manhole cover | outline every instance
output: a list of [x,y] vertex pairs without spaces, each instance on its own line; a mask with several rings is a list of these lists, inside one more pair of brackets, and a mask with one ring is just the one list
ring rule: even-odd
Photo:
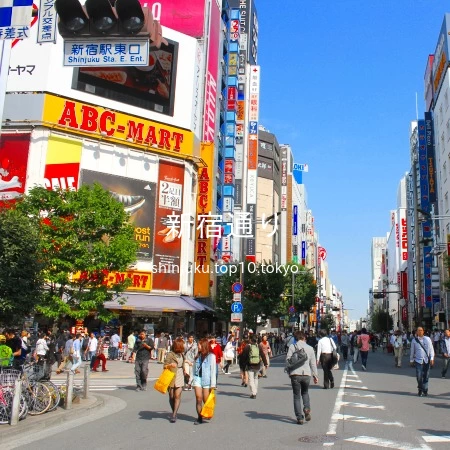
[[336,436],[330,435],[317,435],[313,436],[303,436],[298,439],[299,442],[308,443],[322,443],[336,441],[338,438]]

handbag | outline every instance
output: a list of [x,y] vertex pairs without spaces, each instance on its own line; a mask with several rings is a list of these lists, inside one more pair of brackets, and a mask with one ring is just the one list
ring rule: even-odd
[[169,386],[175,376],[175,373],[168,369],[164,369],[160,376],[156,381],[154,385],[154,389],[163,394],[166,394]]
[[337,351],[334,343],[331,338],[330,339],[329,337],[332,348],[332,365],[335,366],[338,362],[339,359],[338,358]]
[[215,390],[213,388],[210,393],[207,399],[202,408],[200,415],[204,418],[205,418],[209,419],[213,417],[215,408],[216,398],[215,394]]
[[359,339],[357,341],[357,348],[360,349],[362,348],[363,344],[361,337],[359,337]]

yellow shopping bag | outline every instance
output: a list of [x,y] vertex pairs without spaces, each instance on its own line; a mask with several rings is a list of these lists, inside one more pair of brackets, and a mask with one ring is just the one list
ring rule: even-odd
[[208,419],[212,418],[214,414],[215,405],[216,401],[215,390],[211,390],[211,391],[206,401],[203,406],[202,410],[201,411],[201,416]]
[[167,393],[168,388],[171,382],[175,375],[172,371],[168,369],[164,369],[160,376],[156,381],[154,385],[154,389],[162,393],[163,394]]

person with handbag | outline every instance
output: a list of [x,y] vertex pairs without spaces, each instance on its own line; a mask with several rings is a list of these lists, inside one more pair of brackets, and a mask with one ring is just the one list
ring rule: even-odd
[[416,377],[418,385],[418,396],[422,397],[428,395],[428,390],[429,370],[434,364],[434,359],[435,355],[433,343],[429,337],[424,335],[424,329],[421,327],[417,327],[416,336],[411,342],[410,357],[410,365],[416,368]]
[[370,347],[370,337],[367,332],[366,328],[362,328],[360,336],[359,336],[357,341],[357,345],[359,349],[361,357],[361,366],[364,371],[368,370],[367,369],[367,363],[368,355]]
[[203,338],[198,343],[198,353],[195,360],[194,371],[194,376],[192,386],[195,390],[197,418],[193,425],[198,425],[203,423],[203,418],[201,414],[203,403],[206,402],[211,391],[216,389],[216,374],[217,368],[215,355],[211,349],[207,338]]
[[224,354],[224,359],[226,362],[223,369],[225,374],[230,374],[229,369],[230,365],[231,365],[233,360],[235,357],[235,350],[234,343],[235,339],[233,335],[230,335],[224,349],[223,356]]
[[328,334],[326,330],[320,330],[320,334],[321,338],[318,343],[317,347],[316,364],[321,363],[324,374],[324,389],[334,388],[334,378],[332,372],[332,368],[335,363],[333,360],[333,351],[336,351],[336,345],[332,339],[328,337]]
[[[298,350],[303,348],[307,356],[307,360],[299,367],[293,369],[288,372],[291,382],[293,393],[294,410],[298,424],[302,425],[304,420],[309,421],[311,420],[311,410],[309,392],[308,393],[311,376],[313,376],[314,384],[318,384],[318,374],[316,360],[313,347],[310,346],[305,342],[306,338],[306,334],[302,331],[296,331],[294,334],[296,341],[295,343],[290,345],[286,357],[286,361],[289,361],[293,354]],[[302,400],[303,402],[303,412],[302,409]]]
[[172,415],[170,418],[170,423],[175,423],[177,419],[177,414],[181,401],[181,395],[184,384],[184,364],[185,360],[184,353],[185,344],[183,339],[180,337],[174,341],[171,347],[171,351],[168,353],[164,362],[164,369],[170,369],[175,375],[174,377],[169,385],[169,403],[172,410]]

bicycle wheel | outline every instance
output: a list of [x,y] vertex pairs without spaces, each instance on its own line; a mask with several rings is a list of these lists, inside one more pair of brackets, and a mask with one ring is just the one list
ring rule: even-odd
[[21,420],[25,419],[28,414],[28,404],[26,400],[26,398],[23,394],[20,396],[19,415],[19,420]]
[[12,407],[13,395],[9,390],[0,388],[0,424],[9,424],[11,417]]
[[27,399],[28,401],[28,413],[31,415],[38,415],[46,412],[49,408],[52,402],[52,400],[49,388],[41,382],[35,382],[30,384],[27,389],[28,395]]
[[51,395],[52,401],[51,405],[47,411],[48,412],[54,411],[58,406],[60,402],[60,397],[61,399],[59,388],[55,384],[50,381],[47,381],[43,382],[49,389]]

